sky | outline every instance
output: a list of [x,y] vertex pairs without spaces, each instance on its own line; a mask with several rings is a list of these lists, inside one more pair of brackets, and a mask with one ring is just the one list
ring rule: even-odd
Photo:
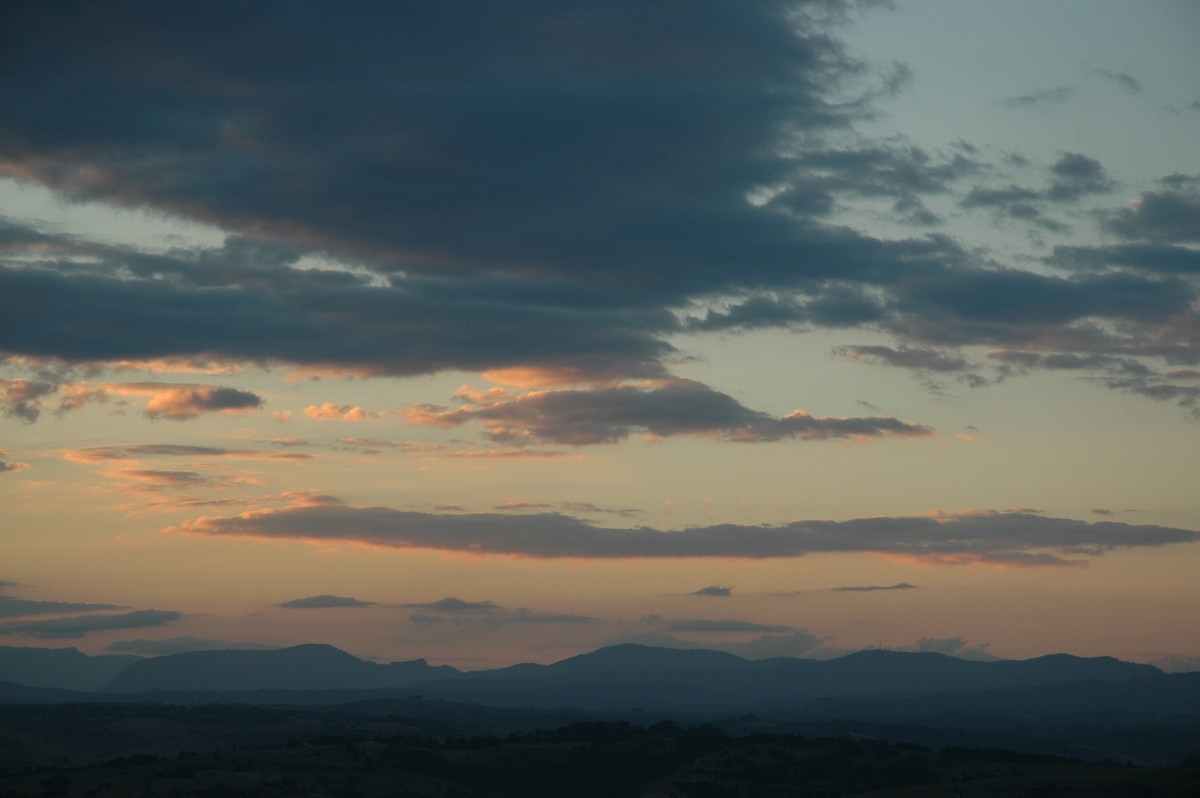
[[379,662],[421,658],[466,669],[551,661],[620,642],[721,649],[749,657],[828,657],[874,647],[1020,659],[1061,652],[1200,669],[1200,109],[1200,7],[1190,0],[921,0],[468,2],[377,4],[14,1],[0,25],[0,646],[74,647],[93,655],[328,643]]

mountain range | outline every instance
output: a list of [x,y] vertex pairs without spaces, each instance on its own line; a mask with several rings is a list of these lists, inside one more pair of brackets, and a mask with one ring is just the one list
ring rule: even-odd
[[525,663],[499,669],[463,672],[448,666],[432,666],[422,659],[384,664],[365,661],[329,645],[309,644],[274,650],[217,650],[180,653],[151,658],[88,656],[74,649],[0,648],[0,680],[23,686],[128,695],[183,693],[235,694],[257,691],[287,691],[291,693],[381,691],[505,707],[573,707],[602,710],[625,710],[633,707],[679,711],[731,711],[759,705],[784,706],[817,700],[949,693],[1035,687],[1080,682],[1110,683],[1165,676],[1155,667],[1103,657],[1083,658],[1060,653],[1027,660],[970,661],[940,654],[868,650],[829,660],[789,658],[749,660],[721,651],[659,648],[629,643],[608,647],[546,665]]
[[153,714],[155,706],[205,715],[215,706],[294,707],[297,712],[337,712],[338,723],[376,724],[381,719],[437,735],[526,731],[583,719],[620,720],[646,725],[666,718],[688,723],[713,723],[733,734],[777,732],[816,737],[848,735],[914,743],[933,748],[967,746],[1120,761],[1175,762],[1200,756],[1200,672],[1167,674],[1154,667],[1106,658],[1056,654],[1025,660],[967,661],[942,654],[867,650],[828,660],[784,658],[749,660],[721,651],[668,649],[632,644],[611,646],[546,665],[525,663],[499,669],[465,672],[419,659],[385,664],[366,661],[328,645],[308,644],[283,649],[194,651],[151,658],[88,656],[75,649],[0,648],[0,710],[17,719],[50,711],[49,704],[77,714],[85,707],[131,707],[127,712]]

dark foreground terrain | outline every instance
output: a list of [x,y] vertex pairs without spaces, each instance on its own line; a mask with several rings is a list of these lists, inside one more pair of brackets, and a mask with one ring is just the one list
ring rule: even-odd
[[[475,716],[472,726],[358,706],[336,708],[90,704],[49,707],[0,706],[0,796],[144,796],[226,798],[261,796],[413,797],[665,796],[763,798],[809,796],[1116,796],[1200,797],[1200,760],[1159,767],[1089,762],[995,749],[931,748],[858,736],[818,737],[762,732],[732,734],[710,724],[688,727],[665,720],[645,726],[619,721],[581,721],[547,730],[489,733],[479,723],[554,723],[554,714]],[[742,732],[755,725],[752,717],[732,721]]]

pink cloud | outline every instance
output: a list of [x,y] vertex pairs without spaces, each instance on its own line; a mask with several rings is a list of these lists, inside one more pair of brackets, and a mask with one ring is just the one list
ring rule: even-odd
[[348,405],[335,405],[331,403],[325,403],[319,406],[315,405],[305,408],[304,414],[311,418],[318,420],[337,420],[353,422],[367,420],[371,418],[378,418],[382,414],[369,414],[360,407]]

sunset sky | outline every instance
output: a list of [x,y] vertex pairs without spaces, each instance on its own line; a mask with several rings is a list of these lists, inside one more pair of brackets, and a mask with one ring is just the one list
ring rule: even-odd
[[1200,47],[1200,5],[1191,0],[897,0],[893,3],[662,0],[383,3],[13,1],[0,26],[0,646],[76,647],[93,655],[327,643],[382,662],[422,657],[464,669],[556,660],[616,642],[724,649],[745,656],[832,656],[869,646],[1020,659],[1060,651],[1200,669]]

